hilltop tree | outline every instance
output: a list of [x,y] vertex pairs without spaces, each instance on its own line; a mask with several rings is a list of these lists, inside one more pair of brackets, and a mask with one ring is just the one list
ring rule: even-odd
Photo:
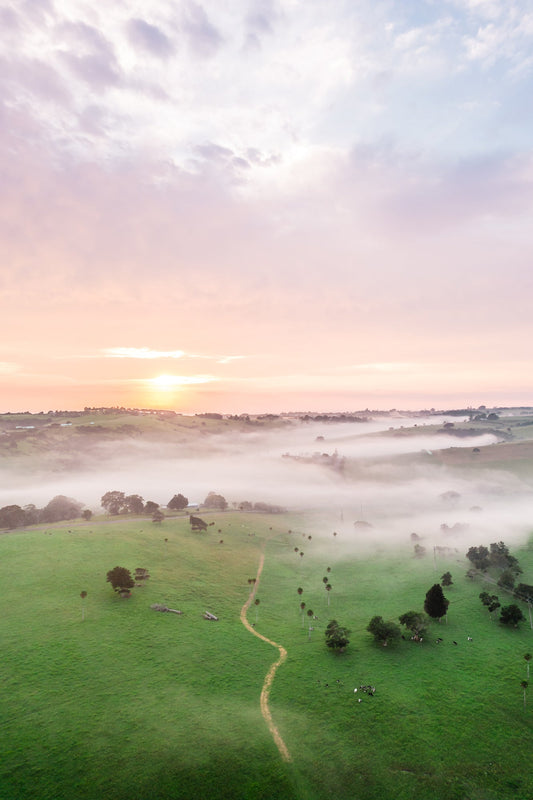
[[341,653],[345,650],[349,643],[348,637],[350,632],[347,628],[340,626],[336,620],[331,620],[326,627],[325,634],[326,646],[334,651]]
[[0,528],[15,529],[13,528],[21,527],[26,523],[26,515],[24,510],[18,505],[8,505],[0,509]]
[[143,513],[144,509],[144,501],[142,497],[136,494],[131,495],[124,497],[122,509],[123,513],[131,513],[138,514]]
[[392,622],[385,622],[382,617],[377,615],[372,618],[367,626],[366,630],[370,632],[374,637],[375,641],[380,643],[384,646],[387,646],[389,642],[393,642],[401,637],[401,632],[400,627],[396,624]]
[[219,510],[223,511],[227,509],[228,504],[225,498],[221,495],[214,492],[209,492],[203,503],[204,508]]
[[188,505],[189,501],[183,494],[179,493],[174,495],[167,505],[167,508],[174,510],[181,510],[185,509]]
[[118,515],[121,511],[125,497],[124,492],[117,491],[109,491],[104,494],[101,499],[101,506],[111,515]]
[[106,579],[112,586],[115,591],[122,596],[129,596],[129,590],[134,587],[135,583],[130,572],[127,568],[118,566],[108,571]]
[[424,605],[424,609],[427,614],[434,619],[440,620],[447,612],[449,602],[444,595],[440,584],[434,584],[426,594]]
[[47,523],[52,523],[58,521],[74,519],[81,516],[81,511],[84,504],[63,495],[58,495],[51,500],[43,509],[41,513],[41,520]]

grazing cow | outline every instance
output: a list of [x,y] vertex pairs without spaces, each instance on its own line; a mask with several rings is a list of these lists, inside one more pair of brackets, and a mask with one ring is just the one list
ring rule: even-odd
[[193,531],[198,530],[207,530],[208,525],[205,521],[198,517],[190,515],[189,520],[191,527]]

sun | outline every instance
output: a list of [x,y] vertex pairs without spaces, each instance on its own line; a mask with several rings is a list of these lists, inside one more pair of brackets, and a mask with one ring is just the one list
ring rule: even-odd
[[179,386],[183,384],[183,377],[173,375],[163,374],[151,379],[150,379],[149,383],[155,388],[162,390],[169,390],[174,389]]

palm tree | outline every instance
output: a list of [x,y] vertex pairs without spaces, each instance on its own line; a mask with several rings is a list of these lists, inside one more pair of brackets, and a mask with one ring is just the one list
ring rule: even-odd
[[303,588],[302,587],[298,587],[297,591],[298,595],[300,595],[301,596],[303,592]]
[[79,594],[82,600],[82,621],[84,620],[85,616],[85,599],[87,596],[87,591],[83,591]]
[[306,603],[302,601],[300,604],[300,608],[302,612],[302,627],[304,627],[304,613],[303,613],[306,606]]
[[332,588],[331,584],[328,583],[325,588],[326,588],[327,594],[327,596],[328,608],[330,604],[330,593]]
[[525,681],[521,681],[521,686],[523,690],[523,694],[524,710],[526,707],[526,691],[528,687],[528,681],[523,680]]
[[532,656],[529,652],[524,655],[524,659],[526,660],[527,672],[527,677],[529,680],[529,662],[532,658]]
[[[310,622],[314,615],[312,610],[308,608],[307,615],[309,618],[309,620]],[[313,627],[311,626],[309,626],[308,633],[308,640],[310,640],[311,633],[313,629]]]
[[258,607],[260,603],[260,601],[259,599],[255,599],[256,613],[256,622],[258,618]]

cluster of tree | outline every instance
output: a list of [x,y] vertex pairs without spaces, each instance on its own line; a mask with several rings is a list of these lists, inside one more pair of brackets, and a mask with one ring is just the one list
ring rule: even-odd
[[522,572],[517,559],[509,553],[509,548],[501,541],[499,542],[490,544],[490,549],[483,545],[476,547],[470,547],[466,555],[467,559],[471,562],[474,568],[484,572],[491,568],[497,569],[509,572],[513,577],[513,586],[514,584],[514,577]]
[[337,652],[344,652],[344,651],[349,643],[348,637],[350,633],[348,629],[342,626],[335,620],[331,620],[326,627],[325,634],[326,646],[331,649]]
[[[422,641],[431,618],[440,620],[447,612],[449,601],[445,598],[440,584],[434,584],[426,594],[424,604],[424,612],[414,611],[409,611],[398,617],[399,621],[411,635],[410,638],[415,641]],[[385,621],[382,616],[377,615],[372,618],[367,626],[366,630],[374,636],[375,641],[385,646],[399,639],[402,635],[400,626],[392,621]]]
[[518,627],[518,624],[525,619],[525,618],[520,608],[515,604],[511,604],[507,606],[501,606],[498,596],[492,595],[485,591],[480,593],[479,597],[483,605],[487,607],[491,618],[494,611],[501,607],[499,622],[503,624]]
[[131,589],[136,586],[142,586],[150,578],[150,574],[146,568],[136,568],[134,578],[128,568],[117,566],[107,572],[106,581],[111,583],[113,590],[123,597],[129,597],[131,593]]
[[243,501],[238,504],[239,511],[249,512],[272,513],[270,514],[286,513],[287,509],[281,506],[270,504],[263,502],[255,502]]
[[32,504],[22,507],[13,504],[0,508],[0,528],[12,529],[42,523],[46,524],[79,518],[91,519],[92,513],[89,509],[83,510],[84,504],[76,500],[59,494],[51,500],[45,507],[40,509]]
[[159,509],[160,505],[152,501],[145,502],[141,496],[136,494],[127,495],[123,492],[117,491],[108,491],[101,497],[101,505],[109,514],[114,515],[125,514],[129,513],[138,514],[144,513],[149,514],[153,514]]

